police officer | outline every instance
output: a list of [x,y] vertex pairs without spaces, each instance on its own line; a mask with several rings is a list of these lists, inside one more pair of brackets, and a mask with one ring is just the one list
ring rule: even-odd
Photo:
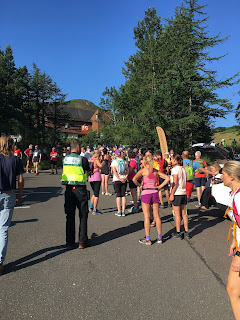
[[81,150],[80,141],[74,138],[71,143],[71,153],[64,158],[63,163],[62,184],[66,185],[65,198],[65,205],[64,203],[66,218],[66,245],[67,249],[73,249],[75,246],[75,211],[77,206],[79,213],[79,248],[83,249],[88,246],[87,226],[88,214],[88,201],[90,197],[90,193],[86,187],[87,178],[90,173],[90,169],[89,164],[87,158],[80,156]]

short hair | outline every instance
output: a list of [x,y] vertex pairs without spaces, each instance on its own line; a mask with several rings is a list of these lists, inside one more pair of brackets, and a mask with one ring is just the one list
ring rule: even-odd
[[14,151],[13,152],[14,148],[14,141],[11,137],[7,136],[3,136],[1,137],[0,138],[0,153],[7,157],[11,157],[9,156],[13,155]]
[[74,140],[73,138],[70,145],[71,149],[76,149],[78,145],[80,148],[81,146],[81,144],[79,140],[74,138]]
[[200,158],[201,156],[201,152],[200,151],[196,151],[195,153],[195,157],[196,157]]
[[107,148],[104,148],[102,151],[105,156],[108,152]]
[[128,152],[128,156],[130,159],[134,159],[136,157],[136,153],[134,151],[130,151]]
[[162,155],[161,151],[159,150],[155,152],[155,155],[159,157],[163,156]]

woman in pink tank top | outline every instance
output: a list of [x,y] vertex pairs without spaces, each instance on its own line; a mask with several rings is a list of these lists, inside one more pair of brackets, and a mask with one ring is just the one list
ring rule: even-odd
[[[146,155],[143,160],[143,167],[133,178],[133,182],[138,186],[142,185],[138,182],[143,176],[142,189],[142,193],[141,198],[142,208],[144,215],[144,222],[145,234],[146,234],[145,238],[138,240],[142,244],[151,245],[152,243],[150,239],[150,208],[152,204],[154,220],[156,221],[156,225],[158,234],[158,238],[157,242],[162,244],[161,224],[161,220],[159,214],[159,198],[158,191],[168,183],[170,179],[167,175],[160,172],[153,168],[153,155]],[[162,184],[156,187],[156,182],[159,175],[164,180]]]

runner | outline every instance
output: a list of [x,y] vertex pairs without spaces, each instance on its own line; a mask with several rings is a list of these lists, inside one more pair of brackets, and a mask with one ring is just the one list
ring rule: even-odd
[[235,317],[238,320],[240,319],[240,163],[236,161],[228,161],[224,166],[222,173],[222,178],[225,186],[230,187],[232,191],[230,195],[230,207],[228,211],[228,215],[233,222],[230,226],[230,232],[233,226],[233,239],[232,243],[230,247],[230,252],[229,256],[234,256],[230,267],[227,286],[227,290]]
[[54,174],[54,167],[56,171],[56,175],[58,173],[57,170],[57,160],[58,154],[55,147],[54,148],[53,146],[52,151],[50,154],[50,159],[52,174]]
[[[205,187],[207,180],[204,172],[203,172],[199,169],[198,168],[195,172],[195,185],[197,192],[198,204],[194,205],[197,207],[201,207],[201,196],[205,188]],[[201,166],[199,167],[207,168],[207,164],[205,160],[201,159],[201,153],[200,151],[196,151],[195,154],[195,162],[196,162]]]
[[172,162],[173,167],[171,173],[171,188],[170,201],[172,201],[172,205],[174,212],[176,227],[176,231],[173,235],[174,238],[182,240],[181,229],[181,216],[183,219],[185,232],[184,235],[185,239],[191,239],[188,230],[188,218],[186,212],[187,197],[186,190],[187,173],[183,167],[183,161],[180,155],[177,154],[173,157]]
[[15,145],[14,148],[14,155],[18,157],[22,160],[22,153],[20,149],[19,149],[17,145]]
[[38,149],[38,145],[35,145],[35,150],[33,152],[33,163],[35,171],[35,175],[38,175],[39,173],[38,169],[38,165],[41,161],[42,156],[41,152],[42,151]]
[[[168,162],[164,159],[162,157],[161,151],[157,151],[156,153],[155,151],[155,162],[157,163],[159,167],[159,171],[165,174],[168,174],[169,169],[168,166]],[[171,206],[170,202],[169,197],[168,185],[164,185],[165,195],[167,199],[168,205],[166,206]],[[159,193],[159,197],[161,205],[160,208],[165,208],[165,206],[163,202],[162,190],[160,188]],[[159,178],[159,184],[163,184],[161,183],[163,182],[161,178]]]
[[116,195],[117,212],[115,214],[116,216],[121,217],[125,217],[126,199],[127,178],[128,174],[128,167],[126,161],[123,160],[123,156],[121,150],[117,149],[116,149],[114,153],[116,158],[112,161],[111,165],[113,176],[113,184]]
[[190,198],[193,190],[194,182],[194,173],[196,170],[200,170],[205,173],[211,174],[211,172],[206,168],[201,167],[196,161],[193,161],[189,159],[189,151],[184,151],[182,152],[183,166],[187,172],[187,181],[186,186],[187,202],[191,201],[190,200]]
[[[133,178],[139,170],[138,165],[138,159],[137,161],[135,152],[129,151],[128,154],[129,160],[130,158],[129,167],[129,172],[128,179],[130,191],[133,199],[133,202],[134,206],[128,211],[131,213],[137,213],[139,210],[137,195],[137,186],[133,181],[132,182]],[[141,181],[137,181],[139,182],[140,185],[141,183]]]
[[[170,177],[160,172],[153,168],[153,163],[154,163],[152,155],[146,155],[143,160],[143,168],[133,177],[133,181],[138,187],[141,184],[137,181],[143,176],[143,186],[141,199],[144,218],[145,238],[139,240],[140,244],[151,245],[152,243],[150,237],[150,208],[152,204],[153,210],[153,214],[157,229],[158,234],[158,238],[157,242],[161,245],[162,241],[161,220],[159,214],[159,198],[158,191],[168,183],[170,179]],[[159,175],[164,180],[162,184],[156,187],[156,182]]]
[[102,150],[101,161],[101,162],[105,162],[104,166],[101,169],[101,176],[102,182],[101,180],[102,195],[110,196],[112,195],[108,190],[108,186],[110,170],[111,159],[108,153],[107,147]]
[[100,159],[101,152],[97,150],[95,151],[94,151],[89,160],[89,162],[91,170],[91,175],[87,178],[90,183],[91,187],[93,191],[93,194],[91,198],[90,208],[89,208],[93,215],[101,214],[101,213],[97,208],[99,198],[99,194],[101,185],[101,175],[100,170],[105,164],[105,160],[101,163],[99,159]]
[[[32,162],[33,152],[32,148],[33,146],[31,143],[28,148],[24,151],[24,153],[26,156],[26,163],[27,161],[26,169],[26,173],[33,172],[32,169]],[[27,169],[30,168],[30,171]]]

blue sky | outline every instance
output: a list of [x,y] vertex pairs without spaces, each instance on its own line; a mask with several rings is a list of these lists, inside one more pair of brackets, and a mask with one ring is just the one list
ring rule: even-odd
[[[133,37],[133,29],[139,20],[144,19],[144,12],[150,7],[156,6],[158,15],[164,18],[169,18],[174,15],[175,6],[182,4],[182,0],[106,0],[102,1],[92,0],[85,1],[81,0],[48,0],[34,1],[24,0],[20,1],[16,0],[8,1],[1,2],[0,11],[0,48],[4,49],[9,43],[12,48],[17,67],[25,65],[31,70],[33,61],[56,82],[63,92],[68,94],[67,99],[75,99],[79,98],[88,100],[98,105],[105,87],[120,86],[124,81],[122,70],[124,63],[136,50]],[[210,17],[208,22],[210,35],[221,33],[222,38],[231,34],[230,39],[212,50],[213,56],[219,56],[228,53],[227,57],[212,65],[212,68],[218,71],[219,79],[228,77],[240,71],[239,55],[240,51],[240,24],[239,20],[240,0],[199,0],[199,4],[209,6],[204,10]],[[240,99],[239,93],[240,84],[220,91],[219,95],[230,99],[236,107]],[[225,119],[216,120],[216,126],[231,126],[236,124],[233,112]]]

